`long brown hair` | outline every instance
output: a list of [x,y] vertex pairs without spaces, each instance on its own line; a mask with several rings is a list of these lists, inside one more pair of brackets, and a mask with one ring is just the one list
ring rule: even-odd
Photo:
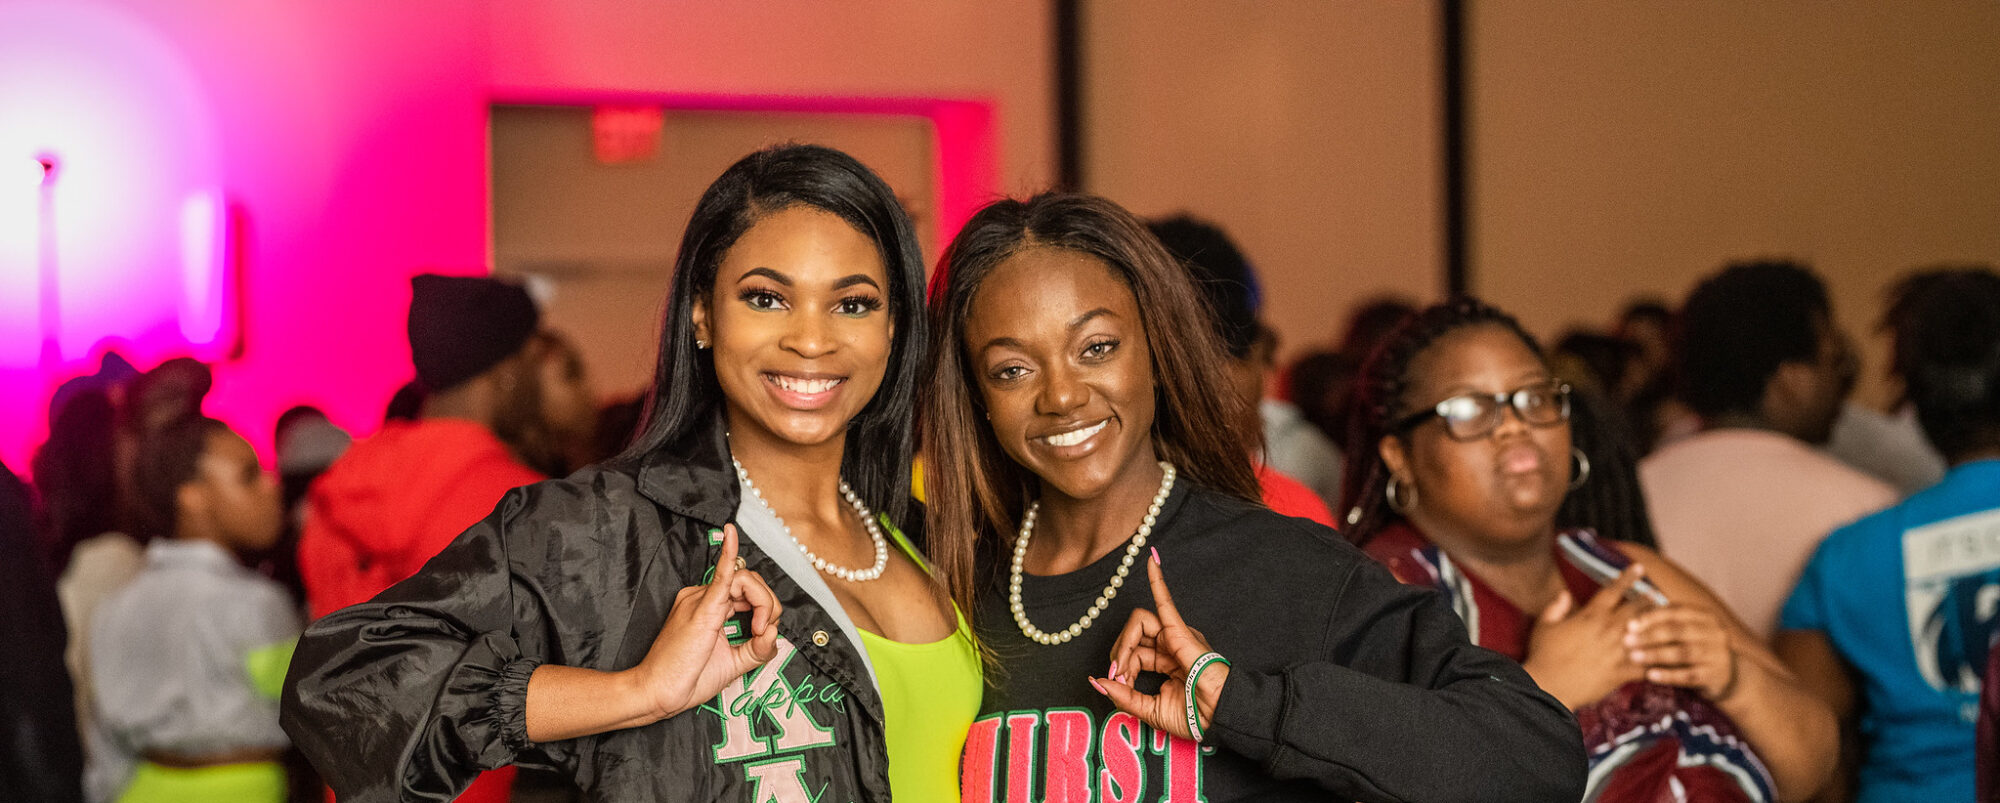
[[1026,200],[998,200],[979,211],[950,243],[930,284],[929,313],[933,336],[928,367],[932,374],[920,421],[926,474],[928,542],[933,567],[968,619],[976,615],[976,598],[988,579],[977,572],[980,553],[1011,548],[1019,518],[1034,492],[1036,478],[1010,460],[983,419],[981,396],[968,369],[963,324],[976,294],[995,267],[1031,246],[1060,248],[1099,259],[1133,291],[1149,346],[1157,400],[1151,438],[1157,454],[1178,466],[1182,478],[1261,505],[1259,488],[1241,427],[1240,400],[1227,391],[1225,352],[1213,325],[1198,325],[1211,315],[1189,275],[1135,216],[1108,200],[1088,195],[1048,193]]

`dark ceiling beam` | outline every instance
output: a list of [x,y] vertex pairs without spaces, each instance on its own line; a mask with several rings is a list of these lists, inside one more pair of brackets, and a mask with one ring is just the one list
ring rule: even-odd
[[1440,76],[1442,112],[1442,146],[1444,254],[1443,288],[1447,296],[1456,297],[1470,292],[1469,260],[1470,246],[1470,225],[1468,199],[1469,171],[1466,75],[1466,0],[1440,0]]
[[1051,0],[1054,31],[1055,127],[1058,160],[1056,182],[1059,189],[1077,191],[1083,190],[1083,114],[1081,0]]

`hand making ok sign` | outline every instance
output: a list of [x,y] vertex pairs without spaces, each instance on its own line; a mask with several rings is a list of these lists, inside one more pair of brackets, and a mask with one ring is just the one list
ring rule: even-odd
[[[1147,571],[1156,610],[1136,609],[1113,645],[1108,678],[1091,678],[1092,685],[1108,697],[1116,707],[1167,733],[1198,741],[1212,717],[1229,672],[1228,663],[1212,651],[1204,635],[1182,620],[1165,582],[1158,552],[1154,550]],[[1133,680],[1140,671],[1153,671],[1167,676],[1157,693],[1145,694],[1133,688]],[[1193,695],[1188,688],[1190,671],[1195,673]]]

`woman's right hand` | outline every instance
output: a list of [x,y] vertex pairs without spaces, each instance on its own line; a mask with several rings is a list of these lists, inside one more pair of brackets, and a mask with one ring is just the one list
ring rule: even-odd
[[1632,662],[1624,642],[1628,622],[1644,610],[1647,603],[1628,599],[1626,594],[1644,574],[1642,565],[1634,563],[1611,584],[1599,589],[1582,607],[1575,604],[1571,594],[1565,591],[1538,616],[1523,666],[1541,687],[1573,711],[1600,699],[1627,682],[1643,679],[1644,668]]
[[[655,714],[662,720],[694,707],[720,693],[728,683],[776,657],[780,603],[757,573],[737,567],[738,535],[735,525],[724,526],[720,555],[709,585],[686,587],[679,592],[665,622],[644,659],[632,670],[642,692],[649,697]],[[724,633],[727,619],[741,611],[751,611],[752,639],[732,646]]]

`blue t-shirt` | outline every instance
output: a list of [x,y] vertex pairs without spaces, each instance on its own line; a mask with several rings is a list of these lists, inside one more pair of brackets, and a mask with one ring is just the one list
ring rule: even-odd
[[1974,799],[1974,740],[1982,676],[2000,602],[2000,459],[1967,463],[1951,470],[1942,482],[1898,504],[1833,532],[1817,549],[1781,612],[1779,629],[1820,630],[1859,674],[1864,752],[1857,801],[1970,801]]

